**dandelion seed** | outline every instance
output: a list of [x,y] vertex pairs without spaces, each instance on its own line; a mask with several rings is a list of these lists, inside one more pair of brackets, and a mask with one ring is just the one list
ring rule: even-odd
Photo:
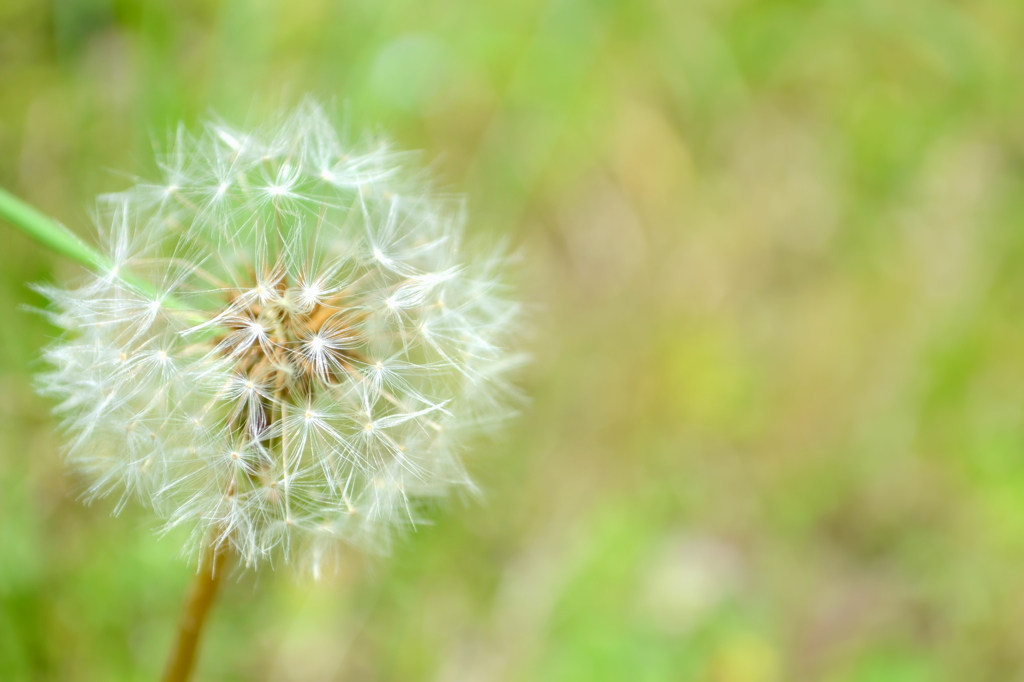
[[108,269],[66,288],[40,287],[53,304],[52,320],[68,333],[45,353],[53,369],[40,378],[41,391],[59,400],[56,410],[67,436],[67,458],[93,480],[91,495],[135,496],[164,515],[168,527],[191,525],[197,542],[213,532],[251,566],[278,558],[305,563],[316,576],[322,573],[331,543],[385,549],[394,530],[416,521],[418,501],[470,483],[458,460],[463,436],[510,414],[507,371],[518,306],[500,292],[504,257],[462,250],[462,204],[433,194],[401,169],[402,156],[380,146],[345,150],[319,107],[308,101],[273,125],[247,132],[212,122],[197,137],[180,130],[161,165],[168,177],[104,199],[101,215]]

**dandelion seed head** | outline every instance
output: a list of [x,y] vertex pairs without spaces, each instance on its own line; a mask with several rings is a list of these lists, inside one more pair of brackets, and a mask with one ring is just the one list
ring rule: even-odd
[[416,522],[421,501],[470,484],[460,458],[467,436],[488,429],[511,413],[514,393],[504,376],[515,364],[517,304],[505,295],[503,253],[464,249],[461,200],[432,193],[405,165],[405,157],[381,145],[344,145],[319,106],[309,100],[271,124],[249,132],[212,122],[194,137],[181,131],[160,163],[168,177],[100,200],[100,237],[112,267],[62,288],[40,287],[52,302],[51,320],[67,333],[44,353],[51,367],[39,380],[40,391],[57,399],[56,413],[65,432],[67,459],[93,481],[90,494],[133,496],[162,514],[169,528],[187,524],[197,540],[217,529],[250,567],[282,555],[288,561],[302,559],[319,576],[332,545],[386,549],[395,530]]

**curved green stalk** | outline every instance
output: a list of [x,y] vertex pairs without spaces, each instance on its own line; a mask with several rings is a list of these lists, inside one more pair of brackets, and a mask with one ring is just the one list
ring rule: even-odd
[[65,256],[87,267],[109,270],[111,265],[103,256],[64,227],[28,204],[19,199],[0,187],[0,216],[24,233],[55,252]]
[[[0,218],[5,219],[15,227],[44,246],[89,268],[110,272],[113,268],[112,263],[104,256],[79,238],[62,225],[0,187]],[[161,298],[163,304],[172,308],[183,308],[178,301],[169,296],[162,296],[148,283],[129,272],[119,271],[116,276],[123,282],[147,294]]]

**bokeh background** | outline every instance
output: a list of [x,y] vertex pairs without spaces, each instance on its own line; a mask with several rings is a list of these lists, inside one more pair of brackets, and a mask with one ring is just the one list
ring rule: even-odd
[[[356,560],[321,585],[298,580],[288,569],[234,577],[218,602],[201,656],[198,680],[483,681],[911,682],[1024,680],[1024,5],[1014,0],[494,0],[470,3],[405,0],[3,0],[0,4],[0,183],[89,237],[91,197],[155,172],[153,154],[179,119],[193,128],[212,111],[239,125],[312,92],[358,128],[385,131],[400,148],[419,149],[443,185],[469,194],[473,231],[506,235],[523,254],[519,286],[531,306],[528,346],[535,359],[520,381],[533,400],[512,426],[471,462],[486,498],[447,505],[387,559]],[[55,332],[26,307],[42,302],[25,284],[63,277],[75,269],[4,225],[0,230],[0,680],[153,680],[159,674],[192,567],[180,554],[180,536],[155,537],[156,520],[135,506],[112,517],[113,503],[79,504],[80,482],[62,466],[47,404],[30,390],[40,346]]]

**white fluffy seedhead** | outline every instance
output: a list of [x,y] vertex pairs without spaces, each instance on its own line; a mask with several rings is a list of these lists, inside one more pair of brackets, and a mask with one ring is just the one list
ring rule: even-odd
[[251,566],[276,555],[306,560],[316,573],[339,543],[374,548],[385,546],[393,528],[414,522],[418,501],[471,485],[458,457],[464,437],[507,416],[510,389],[503,376],[518,356],[508,351],[519,306],[505,297],[501,277],[505,255],[463,250],[461,200],[435,195],[398,165],[402,157],[377,144],[361,151],[343,146],[319,107],[309,101],[273,125],[250,133],[211,123],[195,138],[181,130],[163,162],[164,180],[101,198],[98,224],[110,267],[69,288],[40,287],[54,305],[52,320],[68,333],[45,352],[53,370],[41,377],[42,392],[59,400],[56,410],[67,433],[67,456],[91,481],[90,495],[131,494],[163,513],[169,527],[189,523],[198,539],[213,531]]

